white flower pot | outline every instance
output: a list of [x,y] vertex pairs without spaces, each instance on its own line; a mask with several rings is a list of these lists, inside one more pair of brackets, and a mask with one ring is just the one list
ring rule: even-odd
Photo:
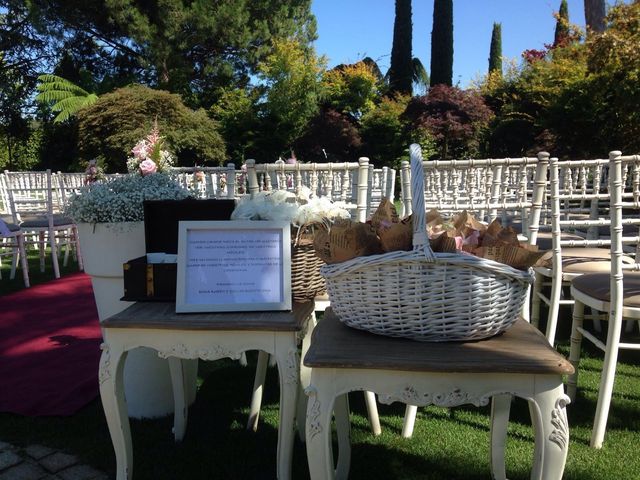
[[[84,271],[91,276],[94,295],[100,321],[105,319],[123,310],[132,303],[119,300],[124,295],[123,272],[123,264],[128,260],[145,255],[144,222],[104,223],[91,224],[87,223],[78,223],[78,232],[84,264]],[[159,358],[153,349],[140,347],[130,351],[127,357],[124,373],[124,386],[129,416],[135,418],[152,418],[172,414],[174,409],[172,387],[167,360]],[[187,401],[190,405],[195,400],[197,369],[197,360],[189,362],[188,371],[190,389],[187,393]]]

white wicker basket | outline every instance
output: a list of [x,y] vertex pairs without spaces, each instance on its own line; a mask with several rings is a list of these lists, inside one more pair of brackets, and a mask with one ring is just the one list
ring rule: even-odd
[[396,251],[383,254],[356,258],[345,262],[322,266],[320,271],[325,278],[332,308],[345,325],[379,334],[432,342],[478,340],[498,334],[508,328],[521,314],[533,276],[532,272],[521,271],[504,264],[470,255],[432,252],[426,232],[421,148],[415,144],[410,146],[412,175],[413,237],[413,251]]

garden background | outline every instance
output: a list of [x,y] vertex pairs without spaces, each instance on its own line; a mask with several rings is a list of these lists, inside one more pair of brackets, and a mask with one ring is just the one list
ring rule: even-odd
[[[488,72],[467,89],[453,84],[447,65],[453,60],[451,0],[435,0],[430,65],[424,65],[412,55],[411,0],[396,0],[390,71],[382,72],[371,58],[327,69],[327,60],[315,53],[316,23],[309,0],[217,1],[45,0],[0,0],[0,168],[14,170],[42,169],[82,171],[90,159],[97,159],[106,172],[124,172],[131,147],[149,131],[155,119],[180,166],[210,166],[232,162],[240,166],[248,157],[264,163],[295,156],[302,161],[350,161],[365,155],[377,166],[398,166],[411,142],[420,142],[426,155],[433,158],[516,157],[546,150],[562,158],[597,158],[616,148],[629,153],[640,151],[640,3],[636,0],[611,6],[600,32],[592,29],[585,32],[571,24],[565,1],[559,1],[555,35],[542,50],[526,50],[517,62],[502,61],[500,24],[494,25],[492,39],[476,39],[487,44]],[[584,3],[604,6],[604,0]]]

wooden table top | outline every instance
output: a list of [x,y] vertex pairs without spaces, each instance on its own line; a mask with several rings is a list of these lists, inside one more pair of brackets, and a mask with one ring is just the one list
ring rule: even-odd
[[447,342],[443,343],[425,342],[382,336],[344,326],[329,307],[314,330],[310,347],[304,359],[304,365],[311,367],[376,369],[411,371],[461,373],[511,373],[534,374],[571,374],[574,369],[566,359],[549,345],[543,334],[524,320],[519,320],[502,334],[483,340],[468,342]]
[[136,302],[121,312],[101,322],[102,327],[113,328],[143,328],[166,329],[201,330],[247,330],[270,331],[300,331],[314,308],[314,301],[303,303],[294,303],[291,311],[239,312],[189,313],[175,313],[175,302]]

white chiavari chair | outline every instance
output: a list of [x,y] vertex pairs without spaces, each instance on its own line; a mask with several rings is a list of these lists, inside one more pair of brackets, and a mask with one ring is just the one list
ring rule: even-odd
[[[573,305],[574,301],[569,292],[570,282],[577,277],[586,274],[598,272],[609,272],[611,259],[608,247],[610,243],[610,238],[600,238],[598,231],[602,225],[606,225],[610,202],[609,190],[602,187],[602,178],[608,178],[609,159],[559,161],[554,157],[550,163],[549,194],[548,198],[550,217],[552,257],[547,264],[535,267],[536,278],[532,295],[531,321],[533,325],[539,326],[541,303],[547,305],[546,337],[552,345],[555,343],[560,307]],[[634,263],[633,257],[625,256],[622,260],[627,263]],[[598,317],[593,317],[594,323],[598,324]]]
[[[568,378],[568,396],[575,402],[582,340],[586,339],[605,353],[590,444],[595,448],[602,448],[612,397],[619,349],[640,350],[640,343],[629,341],[622,336],[622,319],[640,320],[640,266],[637,255],[634,263],[625,263],[625,246],[631,246],[637,253],[640,243],[640,155],[624,156],[618,151],[612,151],[609,160],[609,184],[610,208],[606,221],[610,229],[610,250],[611,266],[608,272],[590,273],[574,278],[571,285],[571,293],[574,299],[570,358],[576,372]],[[608,314],[608,328],[604,339],[587,328],[584,323],[584,306]],[[590,226],[601,227],[606,223],[600,220],[591,222]],[[632,232],[633,236],[625,235]]]
[[80,270],[83,269],[76,226],[71,219],[64,217],[59,210],[63,202],[59,199],[60,191],[53,186],[52,175],[50,169],[43,172],[11,172],[5,171],[5,177],[13,222],[18,225],[28,238],[30,234],[37,235],[37,241],[40,257],[40,268],[44,273],[45,261],[45,242],[49,245],[55,278],[60,278],[60,273],[58,258],[58,251],[59,245],[74,248]]

